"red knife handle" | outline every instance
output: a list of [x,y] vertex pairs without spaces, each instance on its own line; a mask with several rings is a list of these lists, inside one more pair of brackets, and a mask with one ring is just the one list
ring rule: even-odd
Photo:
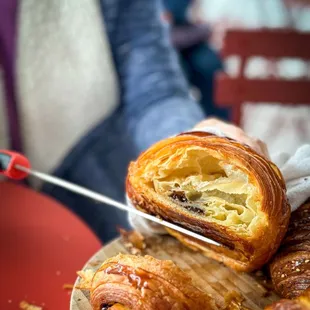
[[27,168],[31,168],[30,163],[28,159],[24,156],[18,153],[12,151],[4,150],[0,150],[0,174],[4,175],[9,178],[16,180],[20,180],[25,178],[29,175],[26,172],[16,169],[16,165],[18,165]]

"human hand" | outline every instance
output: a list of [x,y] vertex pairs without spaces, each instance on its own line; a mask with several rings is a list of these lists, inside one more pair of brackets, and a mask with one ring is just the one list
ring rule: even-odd
[[270,159],[268,149],[265,143],[260,140],[256,138],[251,137],[248,135],[240,128],[231,124],[226,123],[215,118],[209,118],[197,124],[194,128],[195,129],[200,129],[206,127],[211,127],[219,129],[222,132],[228,137],[237,141],[243,144],[245,144],[249,146],[253,149],[258,153],[262,155],[268,159]]

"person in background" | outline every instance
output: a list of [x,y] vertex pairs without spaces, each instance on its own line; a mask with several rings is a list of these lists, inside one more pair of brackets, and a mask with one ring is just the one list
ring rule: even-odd
[[210,28],[199,20],[191,21],[189,15],[190,9],[195,1],[187,0],[164,0],[164,4],[166,11],[164,14],[165,18],[171,25],[171,41],[178,52],[181,65],[187,77],[190,84],[197,87],[200,92],[200,103],[206,115],[213,115],[224,120],[229,120],[229,110],[216,107],[214,103],[213,94],[214,84],[213,82],[215,73],[222,68],[222,63],[218,53],[209,46],[207,42],[210,33]]
[[[124,201],[125,179],[129,162],[156,141],[192,128],[206,117],[202,109],[190,96],[187,84],[179,67],[177,56],[170,43],[168,26],[161,18],[162,8],[158,0],[147,1],[141,0],[103,0],[99,1],[65,0],[42,1],[30,0],[2,0],[0,4],[0,60],[1,64],[0,85],[0,148],[7,148],[22,152],[28,157],[36,170],[51,174],[109,196],[120,201]],[[95,202],[49,184],[42,184],[31,180],[31,186],[55,198],[82,218],[105,243],[116,235],[116,225],[128,227],[127,216],[121,211]]]

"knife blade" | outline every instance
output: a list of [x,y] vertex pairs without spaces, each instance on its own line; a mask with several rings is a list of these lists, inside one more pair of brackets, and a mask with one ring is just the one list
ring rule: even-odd
[[64,180],[57,177],[40,172],[34,170],[17,164],[13,166],[18,170],[35,177],[41,180],[55,185],[66,189],[70,191],[92,199],[99,202],[104,203],[117,208],[126,212],[135,214],[143,218],[179,232],[181,233],[199,240],[203,242],[218,246],[221,246],[221,244],[213,240],[201,235],[194,232],[188,230],[182,227],[164,220],[138,210],[134,208],[128,206],[104,195],[93,191],[83,187]]

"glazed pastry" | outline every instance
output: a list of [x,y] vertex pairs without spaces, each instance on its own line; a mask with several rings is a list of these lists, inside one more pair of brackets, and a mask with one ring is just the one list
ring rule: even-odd
[[290,208],[287,202],[285,191],[285,184],[279,169],[273,164],[248,147],[230,139],[216,136],[203,132],[190,132],[159,142],[140,155],[138,159],[130,164],[126,187],[128,196],[134,207],[142,211],[159,217],[210,238],[222,244],[224,246],[214,246],[196,240],[174,231],[167,231],[186,245],[196,250],[201,250],[205,255],[222,262],[228,266],[240,271],[251,271],[259,268],[266,263],[277,250],[286,232],[290,215]]
[[302,294],[306,289],[310,288],[310,200],[294,212],[292,214],[287,235],[283,241],[278,253],[277,253],[270,266],[270,270],[271,276],[275,289],[279,295],[285,298],[294,298]]
[[217,309],[212,299],[205,293],[201,291],[192,284],[191,278],[180,269],[171,261],[164,261],[158,260],[150,256],[141,256],[125,255],[119,254],[119,255],[104,262],[95,274],[92,280],[91,291],[91,303],[94,310],[108,309],[137,310],[200,310]]
[[310,310],[310,290],[306,290],[303,294],[297,298],[292,300],[288,299],[284,299],[274,303],[271,305],[265,308],[265,310]]

